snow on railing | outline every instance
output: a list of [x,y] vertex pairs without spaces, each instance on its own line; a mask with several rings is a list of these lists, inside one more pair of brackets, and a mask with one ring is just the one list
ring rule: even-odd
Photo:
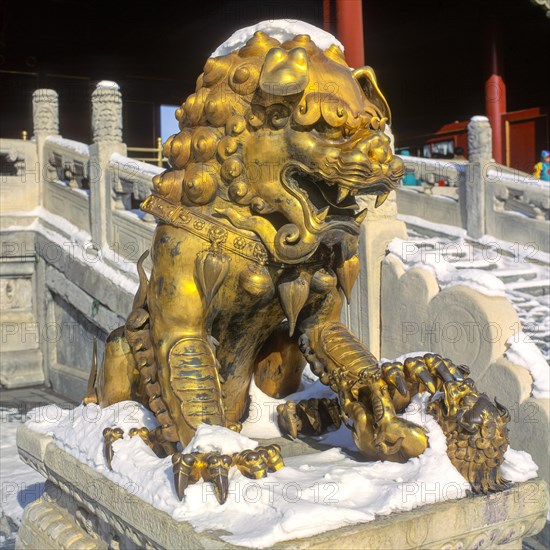
[[[117,153],[113,153],[110,158],[107,168],[110,174],[110,178],[116,210],[134,210],[139,202],[143,201],[153,191],[152,178],[156,175],[162,173],[164,169],[156,166],[124,156]],[[144,217],[145,221],[152,221],[145,217]]]
[[493,206],[496,211],[518,213],[537,220],[550,220],[550,182],[542,181],[520,171],[514,171],[500,165],[496,165],[486,170],[486,185],[490,187],[493,198]]
[[406,172],[402,185],[397,191],[398,207],[401,214],[423,218],[430,222],[461,227],[470,231],[475,224],[472,236],[478,237],[486,233],[501,239],[522,242],[536,242],[542,251],[550,252],[550,244],[546,235],[550,230],[546,223],[550,220],[550,182],[539,180],[528,174],[496,163],[489,158],[472,161],[421,158],[402,155]]
[[56,180],[64,183],[73,189],[81,189],[89,192],[90,164],[90,159],[89,146],[83,143],[58,136],[48,136],[44,143],[44,159],[47,164],[45,175],[47,180],[51,182]]

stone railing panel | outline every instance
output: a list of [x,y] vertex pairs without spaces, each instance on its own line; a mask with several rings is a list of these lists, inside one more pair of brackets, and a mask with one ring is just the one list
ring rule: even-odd
[[40,284],[32,238],[28,233],[20,236],[10,231],[3,231],[0,240],[0,330],[1,334],[0,357],[0,387],[16,387],[40,384],[44,383],[43,356],[40,344],[40,318],[41,303],[36,299],[37,289]]
[[358,201],[360,206],[368,208],[368,215],[362,223],[358,249],[361,266],[359,275],[352,291],[351,304],[343,308],[342,315],[342,320],[368,347],[373,354],[378,355],[380,351],[380,326],[379,321],[380,303],[381,265],[386,253],[387,246],[395,238],[406,238],[406,227],[404,222],[396,219],[397,209],[396,194],[392,192],[382,206],[374,208],[374,197],[360,197]]
[[[512,447],[527,451],[539,467],[538,475],[550,485],[550,459],[548,449],[548,443],[550,439],[550,398],[534,398],[530,397],[522,401],[507,403],[503,400],[503,404],[507,407],[511,415],[509,426],[510,443]],[[498,384],[494,383],[495,392],[501,393]]]
[[61,182],[56,180],[49,183],[44,198],[44,205],[47,210],[53,214],[63,217],[76,227],[90,233],[90,210],[88,194],[82,190],[75,190],[69,188]]
[[3,215],[12,212],[19,212],[31,210],[40,204],[40,187],[41,175],[37,157],[36,142],[29,141],[1,138],[0,143],[0,201]]
[[488,167],[486,174],[487,185],[491,186],[495,197],[502,205],[493,205],[498,209],[517,212],[536,219],[549,219],[550,201],[550,183],[535,178],[530,175],[508,169],[498,165],[494,167]]
[[[135,263],[144,251],[150,248],[152,238],[156,225],[156,221],[154,217],[139,210],[140,203],[151,194],[153,187],[152,181],[153,177],[163,172],[163,168],[158,167],[132,159],[117,153],[113,153],[110,158],[107,168],[106,180],[109,187],[112,191],[114,209],[111,220],[111,230],[109,246],[122,261]],[[145,265],[146,269],[150,267],[149,258]]]
[[[470,237],[479,238],[486,234],[521,244],[535,244],[539,250],[550,254],[550,184],[534,178],[528,174],[497,164],[491,159],[491,128],[487,117],[476,116],[472,118],[468,127],[469,161],[446,160],[402,156],[408,174],[413,174],[419,185],[414,186],[406,185],[397,190],[399,213],[425,219],[433,223],[457,226],[466,229]],[[438,187],[438,183],[443,180],[450,186]]]
[[[466,212],[460,202],[468,172],[468,163],[464,161],[444,160],[406,156],[402,156],[407,172],[413,174],[420,184],[416,186],[403,186],[397,189],[398,213],[425,219],[433,223],[466,227]],[[439,186],[440,181],[446,182],[448,186]]]
[[454,361],[470,365],[475,378],[481,377],[490,365],[505,353],[507,340],[514,335],[514,328],[519,326],[519,319],[513,306],[506,298],[499,296],[488,296],[465,286],[452,286],[440,291],[439,284],[433,272],[422,268],[405,269],[400,259],[391,253],[382,264],[382,354],[386,357],[392,357],[416,350],[430,351],[450,358]]
[[[458,202],[453,196],[458,192],[454,188],[449,195],[437,192],[437,187],[430,193],[417,191],[413,188],[406,187],[402,187],[396,190],[398,210],[400,214],[412,216],[428,220],[433,223],[451,225],[459,227],[464,227],[464,223],[460,206]],[[439,188],[442,189],[450,189],[448,188]]]
[[[153,234],[157,224],[145,221],[136,214],[132,212],[122,211],[114,211],[112,221],[112,230],[110,246],[111,249],[119,259],[118,261],[135,264],[145,250],[150,250]],[[149,257],[145,264],[146,269],[150,268]]]
[[[152,181],[153,177],[163,172],[163,168],[157,167],[150,164],[135,160],[117,153],[114,153],[111,157],[108,164],[108,182],[111,189],[114,201],[114,208],[117,210],[135,210],[142,201],[150,195],[153,189]],[[145,221],[154,221],[151,216],[145,217]]]
[[77,227],[89,233],[91,228],[90,221],[91,217],[89,195],[90,160],[88,145],[56,136],[50,136],[44,142],[42,155],[47,163],[43,171],[43,195],[44,207],[52,213],[64,218]]
[[496,168],[488,168],[486,174],[485,182],[486,188],[486,203],[485,232],[503,240],[534,246],[538,250],[549,253],[550,249],[550,183],[541,181],[519,173],[513,173]]
[[49,181],[57,180],[64,183],[71,188],[89,190],[90,164],[89,146],[83,143],[55,136],[49,136],[44,143],[44,157],[47,161],[47,165],[45,169],[45,178]]

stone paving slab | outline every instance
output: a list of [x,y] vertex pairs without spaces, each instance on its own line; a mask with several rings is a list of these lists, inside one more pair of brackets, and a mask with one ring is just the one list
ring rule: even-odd
[[39,406],[47,405],[52,403],[64,408],[74,408],[78,404],[66,397],[57,395],[48,388],[44,386],[34,386],[14,389],[0,389],[0,407],[7,408],[15,408],[19,410],[23,409],[27,411]]

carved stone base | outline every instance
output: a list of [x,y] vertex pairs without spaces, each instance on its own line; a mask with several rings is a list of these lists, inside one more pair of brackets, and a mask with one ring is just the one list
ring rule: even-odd
[[[188,523],[175,521],[165,513],[154,508],[77,460],[55,445],[48,436],[36,433],[23,426],[18,432],[17,441],[20,455],[24,461],[48,477],[44,495],[26,508],[16,544],[17,549],[66,549],[201,548],[237,548],[220,539],[222,531],[196,532]],[[323,549],[328,548],[353,549],[361,547],[372,549],[400,548],[446,549],[521,548],[523,537],[534,535],[544,527],[548,503],[548,491],[544,481],[538,479],[514,485],[508,490],[488,496],[477,496],[425,506],[409,512],[396,513],[376,520],[331,531],[313,537],[278,543],[275,548]],[[301,442],[284,446],[283,454],[287,456],[317,452]]]

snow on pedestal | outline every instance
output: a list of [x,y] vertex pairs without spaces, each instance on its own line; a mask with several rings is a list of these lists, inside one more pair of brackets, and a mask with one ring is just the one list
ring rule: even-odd
[[[426,504],[464,497],[469,485],[453,466],[446,454],[445,436],[433,418],[424,411],[429,395],[415,396],[404,416],[427,429],[430,445],[422,455],[403,464],[384,462],[363,463],[351,458],[346,451],[357,451],[346,427],[318,438],[319,443],[336,446],[322,452],[285,458],[285,467],[261,480],[249,480],[233,467],[230,472],[228,501],[223,505],[218,504],[211,485],[201,482],[188,487],[184,500],[180,503],[175,494],[170,457],[159,459],[138,437],[130,438],[128,433],[131,428],[143,426],[154,429],[156,421],[152,413],[137,403],[127,401],[102,409],[96,405],[80,406],[69,412],[51,405],[47,409],[36,409],[27,425],[32,430],[50,434],[57,446],[109,479],[178,521],[189,522],[197,531],[221,529],[231,534],[220,537],[228,542],[249,547],[266,547],[282,541],[311,536],[347,525],[372,521],[377,516],[415,508]],[[257,446],[257,442],[248,437],[262,435],[270,437],[279,433],[272,414],[280,400],[269,398],[252,383],[251,392],[251,411],[256,411],[244,425],[242,435],[218,426],[201,426],[185,450],[214,450],[228,454]],[[506,454],[502,472],[510,481],[523,481],[536,477],[537,467],[528,454],[509,449]],[[113,471],[106,467],[103,455],[102,429],[113,426],[123,427],[125,437],[114,443]],[[315,396],[329,395],[331,390],[305,376],[301,390],[288,398],[297,400]]]

